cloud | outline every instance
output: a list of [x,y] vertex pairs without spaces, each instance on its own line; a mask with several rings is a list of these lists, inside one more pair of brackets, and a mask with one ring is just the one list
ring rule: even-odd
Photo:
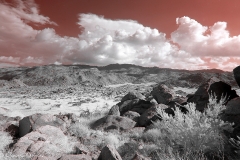
[[15,63],[19,63],[19,58],[10,56],[11,57],[1,56],[0,57],[0,62],[4,62]]
[[217,22],[210,27],[204,26],[199,23],[195,20],[191,19],[188,17],[176,18],[176,23],[179,25],[177,30],[171,34],[171,39],[173,42],[178,44],[180,49],[188,53],[193,57],[200,57],[204,61],[203,65],[209,68],[217,68],[231,71],[234,68],[239,65],[240,41],[240,35],[236,36],[230,37],[229,31],[227,29],[227,22]]
[[191,53],[191,55],[196,56],[209,56],[209,55],[213,57],[220,56],[220,57],[239,56],[240,50],[240,35],[231,37],[230,38],[229,31],[225,29],[227,28],[227,23],[225,22],[216,22],[213,26],[209,27],[204,26],[199,23],[196,21],[187,17],[183,17],[181,18],[177,18],[178,29],[171,34],[171,38],[173,42],[179,44],[180,48],[181,49],[187,52]]
[[56,24],[53,22],[51,22],[49,18],[41,15],[39,15],[39,11],[36,5],[33,0],[28,0],[24,1],[20,0],[15,0],[16,4],[14,5],[15,7],[9,6],[11,5],[3,1],[0,5],[0,10],[1,10],[0,14],[1,28],[0,26],[1,39],[8,40],[8,39],[24,37],[25,38],[29,37],[27,38],[34,37],[36,34],[38,32],[26,23],[30,22],[44,24],[48,23],[52,24]]
[[187,68],[185,62],[191,61],[190,65],[194,68],[200,64],[204,62],[199,58],[191,59],[189,54],[183,51],[179,51],[177,47],[173,45],[166,39],[165,34],[160,32],[156,29],[152,29],[144,26],[135,21],[129,20],[115,20],[105,19],[104,17],[91,14],[80,14],[78,23],[82,29],[84,28],[83,32],[79,36],[79,50],[73,51],[69,56],[65,57],[71,61],[83,63],[94,64],[106,65],[110,63],[131,63],[139,65],[148,66],[171,67],[173,68],[178,67],[183,68]]
[[217,22],[211,27],[206,27],[194,20],[187,17],[177,18],[178,29],[171,34],[171,39],[167,39],[165,33],[160,32],[156,29],[154,29],[144,26],[136,21],[130,20],[115,20],[107,19],[102,16],[91,14],[79,14],[79,18],[77,23],[83,31],[76,37],[59,36],[53,28],[46,28],[42,30],[36,30],[29,25],[30,23],[47,24],[57,25],[47,17],[40,15],[38,7],[33,0],[25,0],[27,1],[16,0],[15,6],[5,3],[0,4],[0,20],[1,24],[0,31],[0,60],[1,64],[28,65],[65,64],[79,64],[102,65],[107,65],[113,63],[126,63],[147,66],[156,66],[166,68],[191,69],[204,69],[213,67],[224,69],[230,69],[240,62],[240,59],[235,57],[240,47],[238,47],[240,37],[230,37],[225,22]]

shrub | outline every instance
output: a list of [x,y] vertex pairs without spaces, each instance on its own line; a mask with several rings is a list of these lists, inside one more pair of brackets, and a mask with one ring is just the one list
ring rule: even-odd
[[4,154],[6,154],[6,150],[8,149],[8,145],[9,147],[10,143],[14,142],[12,140],[12,138],[8,133],[1,131],[0,132],[0,143],[1,141],[0,150],[0,157],[4,157]]
[[89,128],[89,124],[84,120],[86,119],[81,118],[81,121],[77,122],[69,127],[68,131],[70,134],[79,138],[84,138],[90,135],[90,131],[91,132]]
[[114,146],[116,148],[120,145],[120,141],[118,136],[112,133],[107,133],[109,134],[105,136],[104,139],[105,144],[109,144]]
[[[158,109],[159,116],[164,120],[156,122],[155,121],[151,129],[144,133],[142,137],[145,143],[155,143],[161,151],[167,150],[169,155],[180,156],[185,157],[184,159],[195,156],[195,158],[200,156],[207,152],[211,151],[219,154],[223,154],[224,150],[224,138],[222,131],[222,127],[227,125],[231,127],[230,123],[225,123],[219,118],[219,114],[225,109],[224,103],[224,99],[222,99],[217,104],[217,100],[214,96],[210,96],[208,107],[205,112],[202,113],[196,110],[195,105],[196,104],[190,103],[184,106],[189,110],[187,114],[182,113],[176,106],[174,117],[165,113],[163,109]],[[158,153],[158,157],[162,157],[162,155],[167,153]]]
[[1,141],[0,150],[2,152],[4,152],[7,146],[11,143],[12,143],[12,137],[6,132],[0,131],[0,143]]

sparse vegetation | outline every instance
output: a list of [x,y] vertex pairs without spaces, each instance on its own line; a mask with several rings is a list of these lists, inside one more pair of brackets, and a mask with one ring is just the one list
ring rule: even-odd
[[[138,152],[145,156],[155,160],[165,159],[174,160],[207,160],[209,155],[217,157],[221,159],[226,155],[229,157],[231,156],[225,148],[226,146],[230,144],[239,150],[240,142],[238,139],[228,139],[223,133],[224,128],[232,128],[232,124],[222,121],[219,115],[225,108],[224,104],[225,100],[223,97],[218,103],[215,96],[210,96],[208,107],[204,112],[197,111],[194,103],[189,103],[184,106],[188,111],[186,114],[182,113],[179,108],[176,107],[175,111],[175,116],[172,116],[166,113],[162,109],[158,109],[158,115],[163,120],[154,122],[153,124],[143,132],[111,132],[94,130],[90,127],[93,122],[105,116],[107,110],[96,110],[92,112],[89,110],[85,110],[80,116],[77,121],[68,128],[69,135],[78,138],[81,142],[83,144],[88,147],[89,151],[93,152],[101,149],[108,144],[113,145],[124,159],[129,160],[134,156],[135,152]],[[2,156],[7,153],[5,150],[8,145],[12,142],[12,139],[6,132],[0,131],[1,144],[0,148]],[[58,147],[50,145],[44,153],[48,153],[50,154],[54,152],[60,151]],[[68,146],[67,142],[62,143],[62,140],[55,140],[59,144],[60,148],[65,148]]]
[[[85,86],[79,84],[73,87],[60,86],[55,88],[44,86],[36,86],[36,88],[22,88],[20,93],[15,87],[10,90],[17,95],[18,101],[8,100],[8,105],[20,105],[27,109],[28,115],[33,111],[37,113],[41,106],[45,112],[40,114],[49,113],[57,114],[64,109],[69,113],[58,115],[59,119],[55,122],[50,114],[47,120],[49,124],[61,130],[64,138],[57,139],[53,135],[53,139],[42,138],[34,140],[33,144],[39,141],[45,144],[45,141],[50,144],[41,150],[37,148],[35,153],[51,156],[56,153],[65,154],[72,154],[89,153],[93,159],[97,159],[102,148],[108,145],[115,147],[123,160],[131,160],[136,152],[147,158],[154,160],[159,160],[163,159],[172,160],[207,160],[215,158],[225,159],[225,155],[229,160],[238,159],[232,156],[233,152],[240,155],[240,139],[233,138],[225,133],[226,130],[230,130],[232,135],[234,129],[232,124],[222,121],[219,115],[226,109],[224,97],[219,102],[215,96],[211,96],[208,102],[208,90],[205,89],[211,85],[210,82],[200,89],[201,95],[191,96],[185,97],[197,89],[182,90],[184,88],[174,88],[178,91],[176,95],[171,93],[166,90],[166,95],[169,94],[173,97],[168,102],[161,101],[166,99],[161,92],[157,93],[160,98],[159,101],[151,102],[154,98],[151,91],[158,85],[147,86],[142,84],[137,85],[125,84],[98,88],[96,85]],[[0,133],[2,143],[0,147],[1,155],[14,155],[8,147],[12,142],[12,138],[4,131],[8,121],[3,120],[0,124],[3,129]],[[118,112],[112,114],[105,118],[112,104],[114,99],[119,102],[116,106]],[[143,98],[128,96],[125,100],[121,99],[130,91],[135,91],[143,94]],[[139,115],[135,119],[127,118],[124,114],[129,111],[134,112]],[[30,95],[37,99],[41,99],[42,104],[35,106],[33,100],[28,99]],[[178,81],[171,87],[171,82],[167,83],[169,86],[169,90],[178,85]],[[22,152],[30,153],[31,144]],[[95,121],[99,122],[98,128],[93,129],[93,125]],[[194,98],[196,105],[187,100],[189,97]],[[187,104],[184,106],[178,106],[172,111],[174,104]],[[157,111],[145,112],[152,107],[157,108]],[[197,105],[200,104],[204,110],[198,111]],[[218,97],[221,92],[226,91],[224,87],[219,90]],[[167,108],[159,108],[163,103]],[[10,111],[2,109],[4,111],[14,113],[11,109]],[[185,108],[188,112],[184,112],[181,107]],[[1,97],[9,97],[7,93]],[[82,148],[76,145],[84,145],[83,150]],[[204,107],[209,101],[207,109]],[[16,125],[19,120],[14,120]],[[229,90],[232,94],[231,85]],[[70,114],[76,112],[75,116]],[[145,123],[141,124],[142,119]],[[55,124],[59,124],[59,126],[54,126]],[[49,82],[55,83],[53,80]],[[219,87],[211,87],[214,89]],[[209,77],[207,75],[204,79]]]
[[[185,157],[184,159],[188,158],[195,157],[208,152],[213,152],[221,157],[224,153],[224,143],[226,138],[223,134],[223,130],[222,126],[226,127],[227,124],[231,128],[231,124],[223,122],[219,117],[219,115],[224,108],[226,107],[222,104],[224,100],[221,100],[218,104],[215,97],[211,97],[208,107],[205,112],[201,113],[195,109],[195,104],[190,103],[185,106],[188,110],[187,114],[182,113],[178,108],[176,108],[174,117],[166,113],[162,110],[158,110],[159,115],[164,120],[155,122],[151,129],[145,132],[142,137],[145,143],[155,144],[160,151],[164,151],[166,150],[171,151],[170,155],[181,156]],[[156,152],[156,156],[162,156],[166,153]]]
[[[208,107],[203,113],[196,110],[194,105],[196,104],[190,103],[185,106],[188,110],[187,114],[182,113],[178,108],[176,108],[174,117],[166,113],[160,109],[158,111],[159,115],[164,120],[155,122],[150,128],[143,133],[138,133],[116,132],[112,133],[101,131],[97,131],[91,130],[89,126],[91,122],[97,119],[94,114],[89,114],[79,119],[79,122],[70,127],[70,132],[75,134],[77,137],[90,138],[92,134],[98,137],[87,145],[97,145],[100,149],[107,144],[111,144],[118,148],[119,153],[126,159],[131,158],[136,151],[141,153],[146,156],[156,160],[163,159],[173,159],[171,160],[180,159],[186,160],[195,159],[204,160],[209,153],[221,158],[228,154],[224,148],[228,140],[223,133],[223,129],[227,127],[231,129],[232,124],[224,122],[220,119],[219,115],[225,108],[224,104],[224,99],[223,97],[219,103],[214,96],[211,96],[209,102]],[[232,143],[239,144],[238,140],[232,140]]]
[[1,157],[5,156],[3,155],[6,154],[6,150],[8,149],[9,144],[13,142],[12,139],[12,137],[7,133],[3,131],[0,131],[0,143],[1,141],[0,148],[0,157]]

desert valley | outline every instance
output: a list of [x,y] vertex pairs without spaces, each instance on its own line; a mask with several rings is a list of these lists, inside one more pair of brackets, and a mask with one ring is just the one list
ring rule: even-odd
[[[3,159],[66,160],[86,160],[90,159],[109,160],[115,160],[182,159],[238,159],[240,155],[238,151],[240,147],[237,137],[239,133],[238,118],[239,114],[238,103],[240,90],[238,84],[239,69],[234,72],[227,72],[219,70],[200,70],[192,71],[153,67],[144,67],[127,64],[113,64],[106,66],[70,65],[54,65],[34,67],[0,68],[0,83],[1,139],[1,155]],[[174,133],[170,133],[171,128]],[[214,141],[219,141],[215,145]]]

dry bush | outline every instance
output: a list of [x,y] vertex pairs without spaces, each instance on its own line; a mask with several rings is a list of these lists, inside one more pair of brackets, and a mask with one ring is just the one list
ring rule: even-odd
[[231,124],[223,122],[218,115],[225,109],[223,98],[218,104],[215,97],[211,96],[209,100],[208,108],[202,113],[196,110],[195,105],[196,104],[190,103],[185,106],[188,110],[187,114],[182,113],[176,106],[176,108],[174,117],[164,112],[164,110],[159,109],[158,112],[162,119],[162,121],[154,122],[152,129],[149,130],[143,134],[142,138],[145,143],[155,144],[158,146],[158,150],[153,150],[154,156],[152,157],[158,157],[155,159],[166,157],[171,158],[196,159],[204,159],[204,153],[208,152],[212,152],[216,153],[221,157],[224,153],[224,146],[225,138],[222,127],[227,125],[231,128]]
[[12,137],[6,132],[0,131],[0,143],[1,141],[0,146],[0,156],[4,156],[4,153],[5,155],[7,148],[8,150],[8,146],[14,141],[12,141]]

